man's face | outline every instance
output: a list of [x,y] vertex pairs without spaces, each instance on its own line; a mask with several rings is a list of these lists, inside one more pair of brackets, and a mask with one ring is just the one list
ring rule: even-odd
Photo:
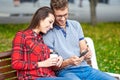
[[55,19],[56,24],[62,27],[65,27],[66,25],[66,21],[68,17],[68,7],[64,8],[66,9],[60,9],[58,10],[54,9]]

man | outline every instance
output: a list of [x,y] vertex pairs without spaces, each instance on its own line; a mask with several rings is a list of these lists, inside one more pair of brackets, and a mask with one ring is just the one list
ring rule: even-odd
[[[85,41],[84,39],[84,35],[80,24],[76,21],[72,20],[68,20],[68,0],[51,0],[50,5],[54,12],[55,17],[55,21],[54,28],[51,30],[43,37],[44,41],[49,47],[50,48],[55,51],[60,55],[62,56],[64,60],[61,67],[59,71],[56,72],[57,76],[62,76],[67,77],[73,80],[117,80],[109,75],[102,72],[94,69],[89,66],[85,60],[91,58],[91,52],[87,46]],[[85,56],[79,57],[81,54],[79,53],[84,51],[85,50],[89,50]]]

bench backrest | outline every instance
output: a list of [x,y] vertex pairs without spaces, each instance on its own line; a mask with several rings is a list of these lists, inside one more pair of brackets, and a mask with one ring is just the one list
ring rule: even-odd
[[88,37],[85,37],[85,39],[87,43],[87,44],[91,50],[92,54],[92,56],[90,60],[90,64],[88,61],[88,65],[89,63],[93,68],[98,69],[99,69],[98,66],[96,56],[95,51],[94,44],[92,39]]
[[[90,60],[89,59],[88,64],[92,66],[93,68],[98,69],[99,69],[98,65],[95,51],[94,44],[93,40],[89,37],[85,37],[85,41],[86,39],[87,44],[91,50],[92,52],[92,56]],[[111,73],[109,72],[105,72],[108,74],[114,77],[118,80],[120,80],[120,74]]]
[[12,69],[11,64],[11,51],[7,51],[9,52],[0,52],[0,80],[17,80],[17,76],[15,75],[17,75],[15,70]]

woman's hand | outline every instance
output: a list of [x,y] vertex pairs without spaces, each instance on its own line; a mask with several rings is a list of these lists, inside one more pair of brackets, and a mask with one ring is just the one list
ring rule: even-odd
[[44,61],[38,62],[38,67],[47,67],[56,66],[56,64],[57,64],[59,60],[58,61],[58,57],[54,58],[56,57],[52,58],[49,58]]

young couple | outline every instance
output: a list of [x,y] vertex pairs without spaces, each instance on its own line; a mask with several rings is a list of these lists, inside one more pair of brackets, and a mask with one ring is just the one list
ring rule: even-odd
[[[51,0],[50,4],[51,8],[47,7],[42,7],[37,10],[34,15],[30,24],[26,30],[21,31],[17,32],[15,37],[13,41],[12,56],[12,67],[17,70],[17,76],[19,80],[69,80],[116,80],[116,79],[107,74],[92,68],[87,64],[85,60],[89,58],[91,58],[92,53],[91,52],[87,46],[85,41],[84,39],[84,35],[82,29],[80,25],[77,21],[72,20],[68,20],[68,0]],[[50,52],[53,51],[53,50],[57,52],[59,56],[55,58],[50,58]],[[90,51],[84,56],[79,58],[81,52],[87,49]]]

